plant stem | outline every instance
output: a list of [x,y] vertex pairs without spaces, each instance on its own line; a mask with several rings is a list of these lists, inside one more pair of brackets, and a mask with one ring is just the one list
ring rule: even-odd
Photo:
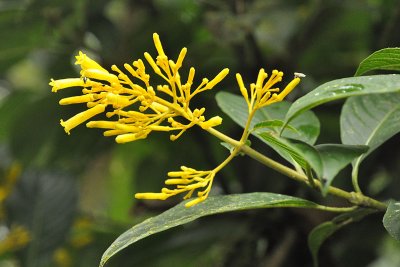
[[358,183],[358,161],[357,159],[356,163],[353,168],[352,175],[352,181],[353,187],[355,191],[356,192],[362,194],[361,188],[360,187]]
[[333,207],[321,205],[318,204],[315,208],[316,209],[325,211],[334,212],[342,213],[343,212],[350,212],[355,210],[359,207],[358,206],[346,207]]
[[[224,134],[213,128],[209,128],[207,131],[219,139],[236,147],[240,147],[240,151],[243,153],[265,165],[285,175],[292,179],[306,184],[309,186],[311,186],[310,182],[306,176],[278,162],[273,160],[248,146],[236,140],[229,137]],[[372,198],[363,195],[363,194],[355,192],[348,192],[339,188],[329,186],[328,190],[328,194],[334,195],[338,197],[343,198],[355,205],[368,207],[382,211],[386,210],[387,206],[383,203]],[[322,186],[319,180],[313,178],[315,186],[321,190]]]

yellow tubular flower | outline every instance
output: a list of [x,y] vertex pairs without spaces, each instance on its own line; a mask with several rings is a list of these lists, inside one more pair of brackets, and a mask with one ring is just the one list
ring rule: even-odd
[[58,90],[67,88],[72,87],[82,86],[83,87],[85,85],[83,80],[79,78],[69,78],[65,79],[55,80],[51,79],[51,83],[50,81],[49,85],[52,86],[52,92],[57,92]]
[[225,68],[212,80],[208,82],[205,88],[207,89],[211,89],[217,84],[223,80],[229,72],[229,69],[227,68]]
[[301,78],[297,77],[290,82],[280,94],[278,94],[278,100],[280,101],[284,99],[299,83]]
[[134,141],[146,138],[149,132],[150,131],[144,131],[133,134],[132,133],[122,134],[118,135],[115,140],[116,140],[117,143],[125,143]]
[[194,192],[197,192],[197,197],[190,201],[185,204],[186,207],[190,207],[203,201],[207,198],[210,192],[214,177],[218,170],[216,169],[209,171],[199,171],[192,168],[181,166],[181,171],[168,172],[168,176],[172,178],[170,178],[165,181],[165,185],[173,185],[177,187],[175,189],[163,188],[160,193],[139,193],[135,194],[135,198],[142,199],[165,199],[182,193],[186,193],[183,199],[187,199],[191,198]]
[[89,128],[96,128],[111,129],[115,129],[118,122],[116,121],[91,121],[86,124],[86,126]]
[[107,70],[102,67],[95,61],[90,58],[85,54],[83,52],[79,51],[78,56],[74,57],[76,58],[76,60],[75,64],[81,66],[82,70],[91,69],[95,69],[100,70],[104,72],[107,72]]
[[85,77],[106,81],[110,83],[116,83],[118,82],[118,78],[117,76],[106,71],[104,71],[97,69],[86,69],[88,70],[83,70],[82,75]]
[[152,57],[149,53],[145,52],[144,55],[146,59],[150,65],[153,69],[156,74],[161,74],[161,71]]
[[178,70],[182,65],[182,63],[185,57],[187,52],[187,48],[185,46],[181,51],[178,57],[177,61],[175,65],[175,69],[176,67],[175,71],[179,71]]
[[88,120],[96,115],[101,113],[104,112],[106,105],[99,104],[87,110],[77,114],[71,118],[66,121],[61,120],[60,123],[63,126],[66,133],[70,134],[70,130],[74,128],[80,124]]
[[222,122],[222,118],[218,116],[215,116],[208,120],[200,123],[201,128],[206,129],[214,127],[220,125]]
[[[64,128],[65,132],[69,134],[72,129],[83,123],[89,128],[99,128],[104,129],[104,136],[114,136],[117,143],[124,143],[146,138],[152,132],[170,132],[170,140],[176,140],[195,124],[203,129],[208,130],[222,123],[221,117],[215,116],[209,119],[205,117],[205,108],[201,107],[192,109],[191,101],[194,96],[202,92],[216,87],[229,73],[229,69],[225,68],[212,79],[203,78],[200,85],[193,87],[195,72],[194,67],[190,68],[186,82],[179,72],[187,53],[187,49],[183,48],[175,61],[169,58],[165,53],[158,34],[154,32],[153,39],[157,55],[153,56],[147,52],[143,53],[146,62],[151,67],[147,69],[142,59],[137,59],[131,64],[123,64],[123,69],[113,65],[109,71],[81,51],[76,57],[76,64],[81,66],[80,77],[55,80],[51,79],[50,84],[53,92],[72,87],[81,87],[80,94],[59,100],[60,105],[77,104],[81,103],[86,105],[87,109],[65,121],[61,120],[61,124]],[[176,187],[173,189],[163,188],[160,193],[142,193],[136,194],[136,198],[147,199],[164,199],[178,194],[185,193],[184,199],[191,198],[193,194],[197,193],[196,197],[185,205],[192,206],[206,199],[210,193],[213,180],[217,172],[227,164],[232,158],[232,154],[215,169],[207,171],[199,171],[191,168],[183,167],[177,172],[170,172],[166,181],[166,185]],[[268,80],[265,71],[261,69],[255,82],[247,90],[240,74],[235,74],[241,92],[246,101],[250,113],[262,107],[284,99],[295,87],[304,75],[300,74],[280,93],[274,85],[282,80],[283,73],[274,69]],[[159,84],[151,84],[148,70],[152,71],[163,81]],[[94,116],[106,112],[105,120],[93,120]]]
[[85,95],[77,96],[65,98],[61,99],[59,102],[60,105],[67,105],[72,104],[85,103],[93,101],[98,99],[98,95],[96,94],[87,94]]
[[244,85],[242,77],[238,72],[236,75],[237,82],[239,86],[240,91],[248,104],[249,104],[248,101],[248,93],[246,87]]
[[149,199],[153,200],[157,199],[160,200],[164,200],[168,198],[169,196],[167,194],[163,193],[136,193],[135,196],[135,198],[140,199]]
[[165,54],[163,50],[159,36],[157,33],[154,33],[153,36],[153,40],[156,48],[158,52],[159,56],[165,56]]

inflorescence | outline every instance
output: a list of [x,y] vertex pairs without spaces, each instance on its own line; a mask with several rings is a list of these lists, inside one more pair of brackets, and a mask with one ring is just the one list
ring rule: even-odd
[[[82,87],[82,95],[64,98],[59,101],[60,105],[79,104],[86,104],[87,109],[79,113],[65,121],[61,120],[61,124],[64,128],[65,132],[69,134],[72,129],[85,122],[88,128],[103,128],[105,136],[115,136],[116,143],[124,143],[146,138],[152,131],[175,132],[169,136],[172,141],[177,139],[187,130],[196,125],[206,130],[221,124],[223,120],[218,116],[205,120],[205,107],[190,109],[190,102],[194,96],[204,91],[212,89],[228,74],[229,70],[225,68],[214,78],[210,80],[203,78],[200,84],[194,88],[193,84],[195,69],[191,67],[186,80],[182,81],[179,71],[182,66],[187,50],[183,47],[176,61],[168,59],[161,44],[158,34],[154,33],[153,38],[158,55],[155,60],[148,52],[144,53],[144,57],[156,75],[162,78],[164,83],[153,86],[143,60],[139,59],[130,64],[124,64],[124,71],[113,64],[111,73],[81,51],[76,58],[76,64],[81,66],[80,78],[71,78],[55,80],[51,79],[52,92],[71,87]],[[210,192],[213,180],[217,172],[230,161],[232,157],[227,159],[213,170],[201,171],[182,166],[180,171],[169,172],[165,185],[175,186],[175,189],[163,188],[160,193],[137,193],[134,197],[142,199],[157,199],[164,200],[177,194],[186,193],[184,199],[192,198],[193,192],[197,191],[197,198],[187,202],[185,206],[192,206],[206,199]],[[297,75],[279,94],[279,88],[271,87],[282,80],[283,73],[274,70],[268,81],[266,72],[261,68],[256,83],[250,84],[250,91],[245,87],[240,74],[236,75],[240,90],[248,106],[249,115],[261,108],[284,99],[287,94],[299,83],[301,76]],[[92,120],[92,118],[104,112],[108,120]],[[182,119],[188,122],[182,124]]]

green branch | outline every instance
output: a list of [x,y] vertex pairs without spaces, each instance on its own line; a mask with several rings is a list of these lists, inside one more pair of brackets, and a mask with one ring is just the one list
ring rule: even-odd
[[[246,145],[242,145],[239,141],[235,140],[213,128],[209,128],[207,131],[219,139],[236,147],[241,146],[240,150],[241,152],[258,161],[264,165],[271,168],[292,179],[306,184],[309,186],[312,186],[307,176],[292,169],[278,162],[273,160],[257,151]],[[372,198],[363,195],[359,193],[352,192],[348,192],[339,188],[329,186],[328,190],[328,194],[343,198],[354,205],[367,207],[379,210],[385,211],[387,207],[385,204]],[[313,179],[315,187],[321,189],[322,185],[319,180]]]

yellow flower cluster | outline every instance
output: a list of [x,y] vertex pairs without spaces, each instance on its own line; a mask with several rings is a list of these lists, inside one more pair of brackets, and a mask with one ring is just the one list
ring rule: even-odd
[[134,196],[139,199],[155,199],[164,200],[172,196],[186,192],[184,199],[188,199],[191,198],[193,193],[197,190],[197,198],[186,203],[185,206],[189,207],[201,202],[207,198],[210,192],[213,180],[217,171],[217,168],[213,170],[205,171],[199,171],[189,167],[181,166],[181,171],[168,172],[168,177],[170,178],[165,181],[165,185],[175,185],[177,189],[162,188],[161,193],[138,193]]
[[[176,186],[175,190],[163,187],[160,193],[137,193],[134,197],[141,199],[155,199],[164,200],[170,197],[178,194],[185,193],[184,199],[188,199],[192,197],[193,193],[197,190],[197,197],[185,204],[186,207],[190,207],[204,201],[209,195],[215,175],[225,166],[229,163],[236,154],[240,152],[240,147],[236,147],[226,160],[212,170],[204,171],[200,171],[183,166],[181,167],[181,171],[169,172],[168,174],[169,178],[165,182],[166,185]],[[244,145],[248,137],[249,133],[248,128],[251,120],[257,110],[273,103],[281,101],[294,89],[304,75],[300,73],[295,73],[295,78],[279,93],[280,89],[273,86],[282,80],[283,74],[275,69],[269,79],[265,80],[268,76],[262,68],[255,83],[250,84],[250,97],[240,74],[236,74],[236,76],[240,90],[248,106],[249,115],[247,124],[242,137],[239,143]]]
[[250,98],[248,94],[248,89],[244,85],[241,75],[237,72],[236,77],[241,92],[248,106],[249,114],[261,108],[274,103],[282,101],[298,84],[300,82],[300,78],[306,76],[301,73],[295,73],[295,78],[279,93],[280,89],[273,86],[282,80],[283,72],[277,70],[273,70],[271,75],[267,81],[268,75],[264,70],[265,69],[260,69],[257,79],[256,83],[250,84]]
[[[104,128],[104,136],[116,136],[117,143],[123,143],[145,138],[153,131],[180,131],[176,134],[170,134],[170,140],[176,140],[190,127],[197,125],[217,136],[216,131],[213,127],[221,124],[222,120],[218,115],[206,121],[204,116],[205,108],[190,110],[190,101],[197,94],[213,88],[228,74],[229,70],[224,68],[212,81],[204,78],[197,88],[192,88],[195,72],[194,67],[190,68],[186,82],[182,82],[179,72],[187,51],[186,47],[182,49],[176,61],[170,60],[165,54],[158,35],[154,33],[153,38],[158,55],[155,60],[148,52],[143,55],[153,70],[165,83],[153,87],[150,83],[150,76],[146,71],[144,63],[140,58],[131,65],[124,63],[124,68],[129,76],[113,64],[111,68],[114,73],[110,73],[96,62],[80,51],[76,63],[81,66],[81,78],[74,78],[55,80],[51,80],[52,91],[56,92],[61,89],[72,87],[82,87],[82,95],[65,98],[60,100],[61,105],[85,103],[88,109],[61,123],[68,135],[70,130],[85,122],[88,128]],[[163,188],[160,193],[137,193],[135,197],[141,199],[156,199],[163,200],[181,193],[186,193],[183,199],[189,199],[196,191],[197,197],[186,203],[186,207],[192,206],[206,199],[210,192],[215,175],[235,157],[245,143],[250,132],[248,128],[256,110],[284,99],[300,81],[304,74],[295,74],[295,78],[280,92],[279,88],[274,88],[275,84],[282,80],[283,73],[274,69],[270,78],[261,68],[256,83],[250,84],[250,90],[246,89],[240,74],[236,75],[240,90],[248,106],[249,116],[242,138],[236,142],[237,146],[225,160],[213,170],[201,171],[182,166],[180,171],[169,172],[165,185],[175,186],[175,189]],[[97,121],[91,120],[94,116],[105,112],[107,118],[115,117],[115,120],[109,120]],[[187,124],[177,121],[176,117],[186,118]]]
[[[191,67],[186,82],[182,82],[179,72],[188,49],[183,48],[175,62],[169,59],[165,54],[158,35],[154,33],[153,38],[158,55],[155,59],[147,52],[143,55],[155,73],[166,82],[153,87],[150,83],[150,76],[147,72],[143,61],[139,59],[130,64],[124,64],[124,69],[130,76],[114,65],[111,68],[114,73],[108,71],[81,51],[77,57],[76,64],[81,66],[80,78],[71,78],[56,80],[51,79],[52,92],[71,87],[82,87],[82,95],[61,99],[59,103],[63,105],[86,103],[87,109],[65,121],[61,120],[61,124],[69,135],[72,129],[85,122],[87,127],[105,129],[104,136],[116,136],[117,143],[123,143],[145,138],[153,131],[179,131],[177,135],[171,134],[170,139],[175,140],[179,137],[188,129],[194,125],[198,125],[205,129],[221,124],[222,120],[219,116],[206,120],[204,116],[205,108],[190,110],[190,101],[198,93],[211,89],[216,85],[228,74],[229,70],[224,68],[212,81],[204,78],[198,87],[192,90],[195,68]],[[107,118],[115,117],[115,120],[91,121],[94,116],[105,112]],[[190,122],[186,124],[177,121],[175,117],[182,117]],[[159,97],[158,93],[164,93],[165,97]],[[170,100],[165,100],[166,96]]]

